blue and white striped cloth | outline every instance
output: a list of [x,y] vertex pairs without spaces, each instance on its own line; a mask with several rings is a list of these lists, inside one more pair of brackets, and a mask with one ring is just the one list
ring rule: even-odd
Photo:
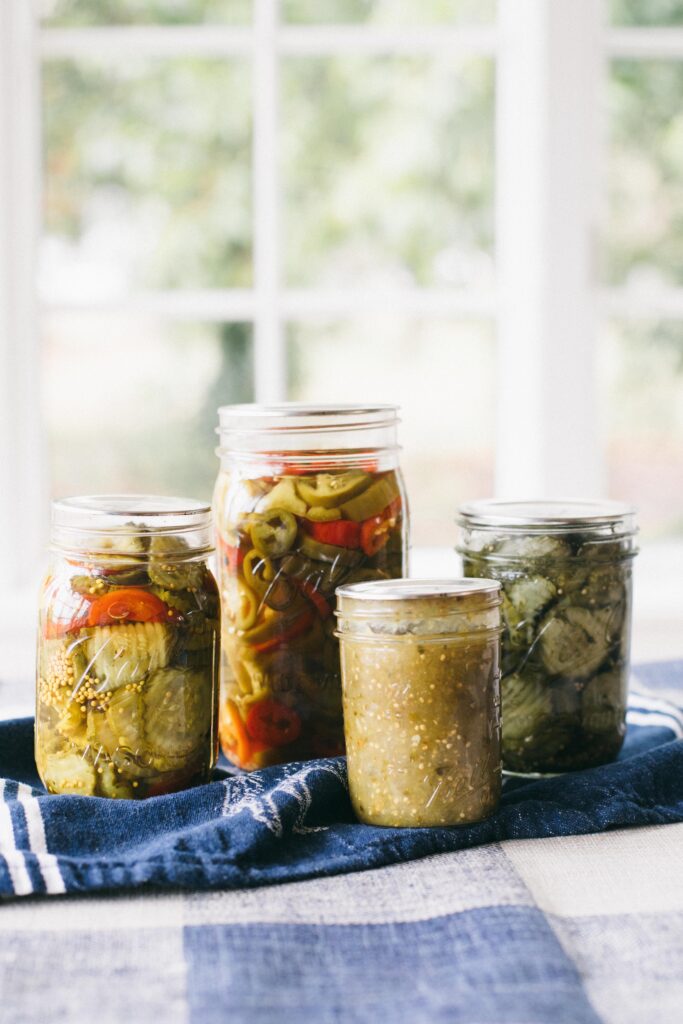
[[[680,1024],[683,994],[683,715],[667,701],[683,693],[683,663],[642,668],[631,697],[627,760],[600,772],[605,793],[594,820],[557,789],[563,779],[528,784],[547,790],[506,794],[507,813],[494,836],[472,836],[467,829],[430,831],[466,835],[470,848],[436,851],[401,845],[400,836],[423,837],[423,830],[365,832],[373,852],[362,864],[352,822],[319,820],[319,792],[338,809],[344,788],[337,762],[318,762],[281,776],[226,780],[193,792],[194,812],[185,814],[170,797],[134,806],[153,809],[158,837],[147,837],[142,851],[135,821],[115,837],[117,863],[112,863],[110,835],[102,831],[97,850],[93,836],[105,821],[93,813],[98,804],[72,798],[44,798],[25,780],[31,754],[16,752],[14,781],[5,780],[0,810],[0,847],[6,868],[3,884],[18,894],[53,893],[53,898],[8,899],[0,909],[0,1024],[95,1021],[176,1024],[280,1024],[303,1020],[310,1024],[550,1024]],[[131,850],[149,865],[170,864],[162,839],[174,827],[183,833],[174,855],[185,865],[174,892],[124,891],[57,897],[69,889],[86,889],[96,868],[103,882],[128,885]],[[206,838],[205,793],[220,789],[224,845],[213,852],[225,881],[203,874],[193,888],[196,844]],[[680,823],[621,829],[618,822],[645,815],[649,796],[655,819]],[[541,825],[559,814],[562,824],[584,834],[562,835]],[[85,861],[63,851],[68,835],[73,850],[90,843]],[[547,838],[506,838],[505,830],[521,836],[532,827]],[[47,808],[63,804],[60,831]],[[335,862],[324,865],[333,837]]]

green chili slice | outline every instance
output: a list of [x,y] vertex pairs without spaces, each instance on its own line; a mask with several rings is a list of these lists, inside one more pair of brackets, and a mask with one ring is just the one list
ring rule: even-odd
[[245,556],[242,565],[242,571],[246,585],[262,597],[275,576],[275,571],[269,558],[262,555],[253,547]]
[[350,470],[339,474],[320,473],[313,477],[301,478],[297,481],[297,490],[302,499],[310,506],[319,506],[325,508],[337,508],[363,491],[369,486],[372,480],[372,476],[361,470]]
[[313,522],[326,522],[335,521],[342,518],[342,512],[337,508],[326,508],[322,506],[314,506],[309,508],[305,518]]
[[342,511],[349,519],[359,522],[378,515],[384,511],[399,495],[398,485],[394,476],[390,475],[376,479],[369,488],[350,500],[344,502],[341,506]]
[[259,597],[248,587],[239,582],[238,587],[238,603],[235,618],[238,630],[247,630],[253,627],[257,617],[259,605]]
[[363,558],[363,553],[355,549],[339,547],[318,541],[308,535],[304,535],[299,546],[300,553],[314,561],[331,563],[342,566],[351,567],[359,564]]
[[269,558],[276,557],[284,554],[293,546],[297,533],[297,523],[293,513],[281,508],[273,508],[261,515],[253,516],[249,532],[255,549],[262,555]]
[[307,510],[307,504],[302,495],[297,494],[296,480],[292,477],[284,477],[258,502],[257,512],[261,514],[272,510],[286,511],[294,515],[305,515]]

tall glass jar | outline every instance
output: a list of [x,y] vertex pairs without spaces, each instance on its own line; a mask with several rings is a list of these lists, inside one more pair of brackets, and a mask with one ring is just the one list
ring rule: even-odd
[[338,642],[334,634],[335,588],[343,583],[399,577],[406,573],[408,520],[405,493],[398,462],[396,406],[310,406],[286,404],[275,406],[237,406],[220,408],[220,469],[214,496],[219,582],[222,601],[222,654],[219,735],[225,755],[236,765],[249,770],[280,762],[344,753]]
[[460,547],[466,577],[494,577],[503,583],[503,642],[502,711],[503,763],[506,770],[523,774],[550,773],[585,768],[611,761],[623,744],[629,667],[632,590],[632,561],[637,551],[634,509],[616,502],[572,501],[476,501],[459,509]]
[[349,786],[352,803],[361,822],[389,826],[448,826],[477,822],[495,811],[501,791],[500,731],[500,584],[492,580],[403,580],[345,585],[337,591]]
[[156,796],[208,781],[217,753],[216,725],[219,623],[218,589],[206,561],[212,551],[210,507],[189,499],[107,495],[66,499],[53,503],[50,563],[41,591],[38,634],[35,748],[38,771],[49,792],[124,798]]

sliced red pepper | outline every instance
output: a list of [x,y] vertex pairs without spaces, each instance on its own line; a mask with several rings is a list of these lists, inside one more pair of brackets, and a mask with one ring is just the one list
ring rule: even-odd
[[303,524],[305,531],[316,540],[323,543],[346,548],[356,548],[360,547],[361,531],[361,524],[350,520],[339,519],[331,521],[321,522],[307,521]]
[[88,615],[87,623],[91,626],[101,626],[125,622],[152,622],[167,621],[173,617],[171,610],[156,594],[137,588],[122,588],[111,591],[92,602]]
[[45,624],[44,634],[46,639],[63,639],[68,633],[80,630],[88,625],[88,610],[78,615],[73,616],[69,621],[60,621],[52,619],[48,614]]
[[266,640],[251,646],[252,650],[258,652],[265,652],[273,650],[285,644],[307,632],[314,620],[314,614],[312,610],[306,609],[298,618],[294,620],[288,628],[281,632],[276,632]]
[[[310,454],[305,452],[275,452],[267,454],[269,458],[281,458],[283,462],[272,467],[273,478],[290,475],[294,476],[330,472],[340,472],[350,467],[344,461],[344,455],[348,456],[349,453],[340,454],[340,458],[327,457],[305,462],[298,465],[290,461],[298,455],[304,456]],[[378,462],[376,458],[369,457],[358,462],[353,461],[353,468],[361,469],[369,473],[376,473],[378,469]]]
[[232,700],[228,699],[226,703],[226,710],[228,722],[229,733],[226,737],[224,728],[220,728],[220,735],[221,743],[227,755],[241,767],[245,766],[250,760],[252,753],[252,744],[237,706]]
[[307,579],[297,579],[296,582],[299,588],[306,598],[310,600],[323,620],[329,618],[332,613],[331,605],[319,591],[314,583]]
[[281,746],[294,742],[299,736],[301,732],[301,719],[296,711],[272,699],[267,698],[250,706],[246,722],[246,731],[252,739],[264,743],[268,746]]
[[399,495],[378,515],[366,520],[360,524],[360,546],[365,554],[371,557],[381,550],[388,542],[391,531],[396,525],[402,502]]

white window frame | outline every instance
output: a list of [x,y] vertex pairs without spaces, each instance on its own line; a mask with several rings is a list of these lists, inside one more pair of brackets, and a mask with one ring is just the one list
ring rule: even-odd
[[[609,57],[683,58],[683,29],[609,28],[602,24],[603,5],[593,0],[500,0],[497,25],[481,27],[283,26],[278,17],[279,0],[254,0],[254,23],[240,28],[215,25],[54,29],[38,27],[30,0],[2,0],[0,7],[0,527],[0,585],[19,581],[45,540],[46,460],[37,411],[40,403],[38,324],[40,311],[139,311],[169,318],[213,321],[250,320],[254,328],[255,395],[258,402],[278,401],[286,396],[285,324],[290,320],[322,316],[339,317],[389,308],[406,316],[445,316],[497,319],[499,362],[496,488],[499,494],[600,493],[603,487],[603,459],[598,439],[594,344],[601,317],[683,316],[683,289],[667,289],[646,300],[625,288],[599,289],[595,286],[594,250],[600,212],[601,80]],[[36,293],[36,252],[39,227],[40,122],[39,67],[42,60],[78,56],[118,62],[130,55],[251,56],[253,70],[254,286],[250,289],[146,291],[115,301],[44,302]],[[486,55],[497,60],[496,163],[497,291],[476,293],[436,288],[395,291],[287,288],[281,280],[280,184],[277,145],[279,109],[279,62],[282,55],[367,54]]]

